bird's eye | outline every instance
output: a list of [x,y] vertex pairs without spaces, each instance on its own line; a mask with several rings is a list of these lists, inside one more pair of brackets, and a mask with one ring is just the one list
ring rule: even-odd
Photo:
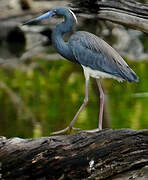
[[56,14],[56,10],[52,11],[55,13],[53,14]]

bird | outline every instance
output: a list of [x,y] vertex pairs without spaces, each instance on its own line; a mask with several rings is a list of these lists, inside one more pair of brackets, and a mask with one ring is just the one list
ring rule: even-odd
[[128,65],[118,53],[107,43],[102,39],[95,35],[89,32],[83,31],[78,31],[71,35],[68,41],[64,41],[63,35],[67,33],[72,31],[73,27],[78,21],[76,16],[70,8],[62,6],[58,6],[38,17],[30,20],[22,24],[24,25],[29,24],[53,17],[59,16],[64,17],[64,21],[55,27],[52,33],[52,43],[56,50],[61,55],[66,59],[74,63],[81,65],[84,73],[85,81],[85,95],[84,100],[71,122],[66,128],[59,131],[53,132],[54,135],[67,133],[74,129],[74,125],[80,113],[84,109],[88,102],[88,89],[90,77],[95,78],[100,94],[100,106],[98,126],[97,130],[102,130],[103,113],[104,101],[104,92],[102,86],[100,82],[100,78],[111,78],[116,80],[120,82],[124,81],[133,82],[138,82],[139,78],[136,74]]

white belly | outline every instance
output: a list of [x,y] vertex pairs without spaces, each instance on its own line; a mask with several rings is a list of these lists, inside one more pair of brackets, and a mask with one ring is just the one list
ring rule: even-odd
[[97,79],[102,78],[111,78],[115,79],[120,82],[121,82],[125,79],[119,78],[117,77],[107,73],[96,70],[94,70],[88,67],[82,65],[84,72],[85,78],[88,79],[90,78],[88,77],[92,77]]

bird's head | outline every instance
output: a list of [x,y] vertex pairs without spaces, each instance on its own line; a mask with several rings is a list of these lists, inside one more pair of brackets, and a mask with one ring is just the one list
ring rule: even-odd
[[68,14],[71,14],[75,20],[77,24],[77,19],[75,15],[72,11],[72,10],[69,9],[69,8],[61,6],[59,6],[55,8],[40,16],[36,18],[30,20],[24,23],[23,24],[23,25],[30,24],[34,22],[36,22],[41,21],[41,20],[50,18],[56,15],[60,16],[64,16]]

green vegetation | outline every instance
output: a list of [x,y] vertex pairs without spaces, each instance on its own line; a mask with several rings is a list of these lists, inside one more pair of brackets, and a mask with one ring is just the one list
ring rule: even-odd
[[[79,66],[63,60],[51,61],[45,61],[38,59],[27,65],[19,65],[19,67],[11,69],[5,69],[1,67],[0,72],[0,135],[9,137],[13,136],[26,137],[36,137],[48,135],[53,131],[59,130],[66,127],[70,122],[83,101],[84,95],[84,78],[82,70]],[[108,79],[102,81],[103,87],[107,96],[105,110],[105,124],[111,124],[111,128],[131,128],[135,129],[148,128],[148,123],[147,119],[148,115],[148,97],[136,96],[133,94],[148,92],[148,75],[147,71],[148,67],[148,62],[144,62],[134,63],[130,63],[130,65],[140,77],[140,83],[126,83],[128,82],[119,83],[114,80]],[[98,119],[99,107],[98,103],[99,99],[96,86],[95,81],[91,79],[89,95],[89,102],[85,110],[81,114],[75,126],[84,129],[92,129],[97,127]]]

